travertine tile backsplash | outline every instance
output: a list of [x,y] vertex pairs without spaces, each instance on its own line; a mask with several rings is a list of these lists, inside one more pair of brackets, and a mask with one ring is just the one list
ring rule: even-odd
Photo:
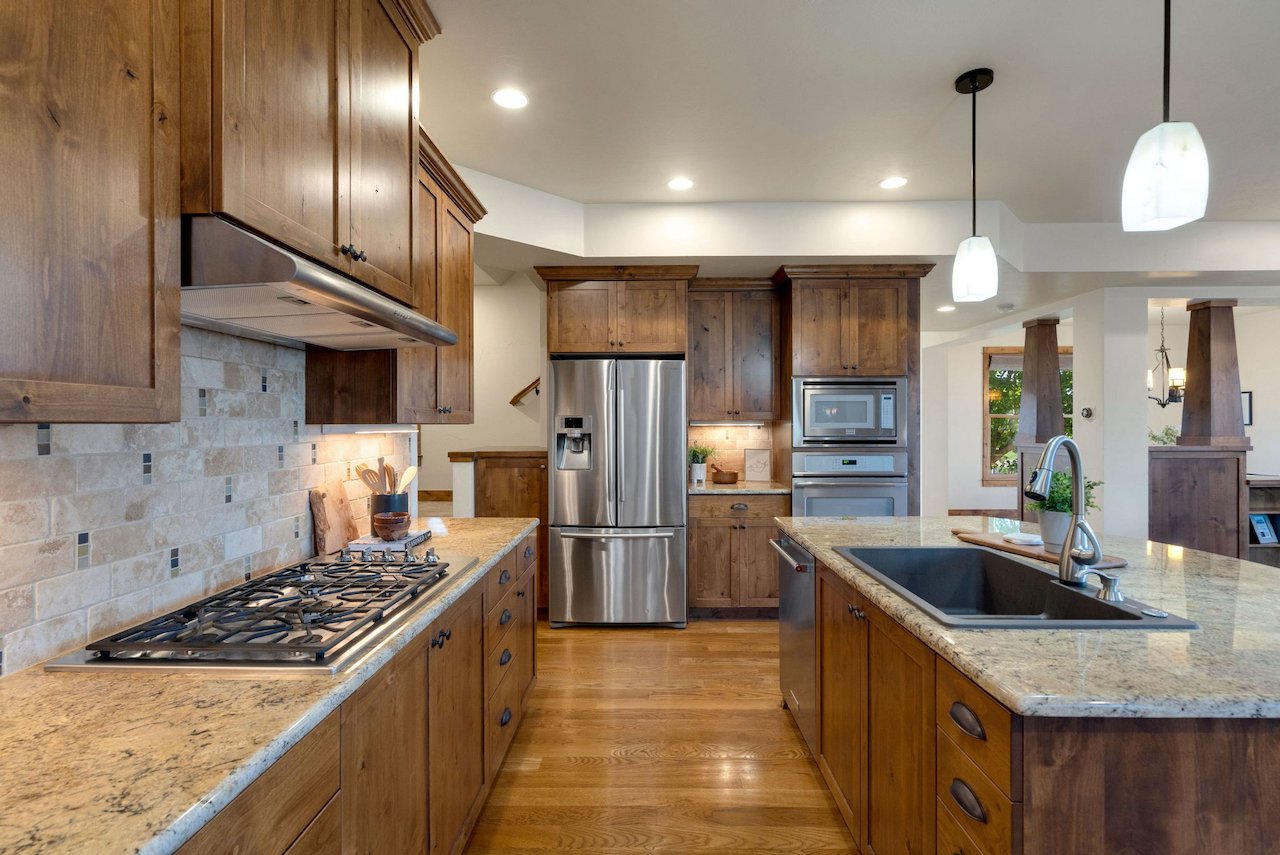
[[687,437],[689,444],[705,444],[715,448],[716,452],[709,462],[717,464],[723,469],[740,472],[740,478],[745,471],[745,449],[772,449],[772,429],[766,424],[765,426],[753,425],[689,425]]
[[186,327],[182,331],[182,421],[173,425],[0,425],[0,651],[4,652],[2,674],[9,674],[150,616],[311,554],[311,519],[306,490],[331,479],[345,480],[357,515],[368,517],[367,491],[354,475],[354,464],[384,456],[400,470],[410,464],[407,435],[332,435],[303,424],[304,352]]

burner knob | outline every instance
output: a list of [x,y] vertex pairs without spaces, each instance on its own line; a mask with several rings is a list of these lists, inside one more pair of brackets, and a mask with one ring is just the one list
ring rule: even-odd
[[350,562],[352,559],[351,549],[344,547],[340,552],[339,556],[339,560],[343,562]]
[[436,564],[439,560],[433,546],[429,547],[425,556],[425,562],[429,564]]

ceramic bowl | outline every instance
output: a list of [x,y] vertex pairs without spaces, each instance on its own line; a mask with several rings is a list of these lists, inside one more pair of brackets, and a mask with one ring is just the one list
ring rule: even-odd
[[395,511],[375,514],[373,518],[373,527],[375,534],[385,541],[393,541],[401,539],[407,534],[410,524],[410,515],[406,512]]

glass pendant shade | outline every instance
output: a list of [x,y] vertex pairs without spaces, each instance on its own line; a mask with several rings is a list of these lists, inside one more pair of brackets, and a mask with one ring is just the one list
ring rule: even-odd
[[1124,231],[1159,231],[1168,230],[1203,217],[1206,209],[1209,185],[1208,162],[1203,140],[1192,122],[1164,122],[1150,129],[1139,138],[1130,157],[1124,179],[1122,195],[1122,222]]
[[961,242],[956,253],[953,269],[952,290],[954,302],[978,302],[996,296],[998,288],[998,269],[996,256],[990,240],[985,236],[972,236]]

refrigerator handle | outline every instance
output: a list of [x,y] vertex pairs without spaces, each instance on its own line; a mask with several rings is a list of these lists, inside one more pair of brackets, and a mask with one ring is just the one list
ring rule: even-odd
[[561,531],[559,537],[566,539],[615,540],[638,539],[672,539],[675,535],[673,531],[653,532],[591,532]]
[[617,450],[618,472],[617,497],[619,504],[625,503],[625,487],[626,483],[625,472],[625,462],[626,448],[624,434],[625,415],[624,392],[620,384],[617,393]]

